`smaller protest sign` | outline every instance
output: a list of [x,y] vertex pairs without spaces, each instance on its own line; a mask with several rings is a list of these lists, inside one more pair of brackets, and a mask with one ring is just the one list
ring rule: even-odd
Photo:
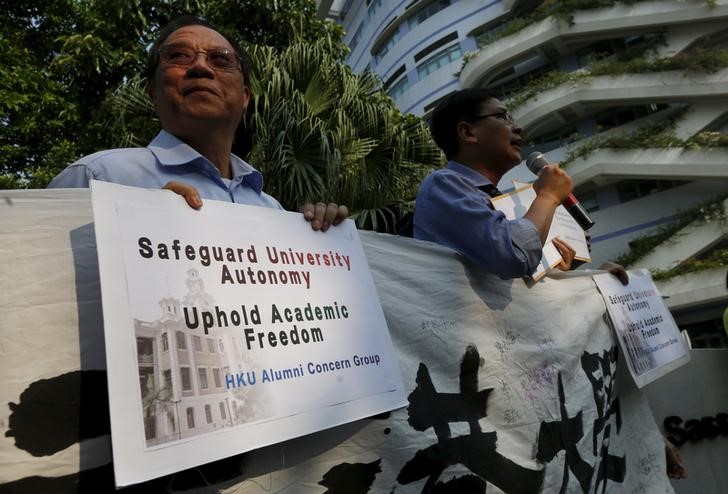
[[606,273],[593,276],[594,280],[605,301],[617,338],[627,361],[630,372],[637,386],[642,387],[689,361],[690,357],[687,346],[651,277],[648,270],[629,271],[629,284],[625,287],[613,275]]
[[[543,250],[543,254],[539,265],[531,277],[535,281],[539,280],[562,261],[562,257],[552,242],[554,238],[559,238],[576,250],[575,259],[586,262],[590,261],[589,249],[585,237],[584,232],[568,213],[563,206],[558,206],[555,212]],[[516,189],[512,192],[498,196],[492,199],[492,203],[496,210],[502,211],[508,220],[512,220],[523,217],[537,196],[532,184],[525,184],[514,181]]]

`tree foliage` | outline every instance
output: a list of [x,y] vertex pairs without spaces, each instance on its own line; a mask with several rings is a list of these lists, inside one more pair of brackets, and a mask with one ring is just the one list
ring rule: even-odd
[[294,38],[311,41],[321,38],[330,40],[329,46],[334,56],[341,57],[345,49],[341,42],[341,28],[316,17],[314,0],[179,0],[174,2],[154,0],[14,0],[3,4],[4,13],[0,18],[0,48],[8,55],[0,66],[0,187],[42,187],[63,167],[80,156],[110,146],[115,125],[108,122],[108,109],[104,103],[109,93],[121,84],[135,79],[142,73],[148,47],[161,27],[177,16],[187,13],[201,16],[246,41],[281,48],[287,46]]

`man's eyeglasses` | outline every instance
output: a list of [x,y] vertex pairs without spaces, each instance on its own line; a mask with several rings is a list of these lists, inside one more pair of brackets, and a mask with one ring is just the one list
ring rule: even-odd
[[182,67],[190,66],[196,60],[198,53],[205,56],[209,65],[215,70],[228,71],[232,72],[240,68],[240,59],[234,51],[226,48],[215,48],[205,51],[196,50],[189,46],[179,45],[164,45],[159,50],[159,56],[162,63]]
[[473,122],[490,117],[494,117],[501,120],[507,124],[513,124],[514,120],[512,114],[507,110],[489,114],[479,115],[470,120]]

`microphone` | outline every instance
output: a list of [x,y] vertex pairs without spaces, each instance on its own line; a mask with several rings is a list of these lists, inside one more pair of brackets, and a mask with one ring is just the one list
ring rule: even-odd
[[[586,231],[596,223],[591,219],[586,211],[581,205],[576,197],[571,192],[562,204],[581,228]],[[533,173],[537,175],[543,167],[549,163],[546,158],[541,152],[535,151],[529,155],[526,161],[527,168]]]

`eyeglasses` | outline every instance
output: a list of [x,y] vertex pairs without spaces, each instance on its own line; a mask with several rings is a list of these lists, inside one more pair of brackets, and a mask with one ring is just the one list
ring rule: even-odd
[[501,120],[507,124],[512,124],[515,122],[511,113],[507,110],[494,113],[481,115],[474,117],[471,121],[473,122],[490,117],[494,117]]
[[187,67],[193,64],[199,53],[206,57],[208,63],[213,69],[232,72],[240,68],[240,58],[235,52],[226,48],[213,48],[206,51],[196,50],[189,46],[181,45],[164,45],[159,50],[159,56],[161,61],[166,64],[181,67]]

